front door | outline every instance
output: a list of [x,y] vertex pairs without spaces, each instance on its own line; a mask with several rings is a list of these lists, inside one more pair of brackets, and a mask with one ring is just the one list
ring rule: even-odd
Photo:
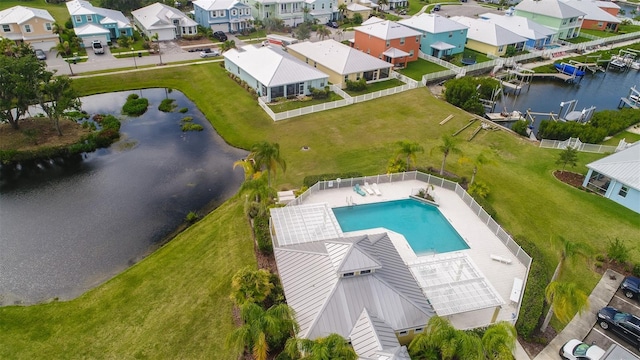
[[305,93],[304,87],[304,83],[302,82],[300,83],[299,84],[299,95],[304,95]]

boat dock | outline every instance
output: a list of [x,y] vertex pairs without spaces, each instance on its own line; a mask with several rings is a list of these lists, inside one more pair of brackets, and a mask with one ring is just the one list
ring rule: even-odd
[[626,97],[621,97],[620,104],[619,102],[618,108],[622,108],[626,106],[628,106],[632,108],[633,109],[638,109],[640,106],[640,90],[637,90],[635,86],[630,87],[629,95]]
[[519,111],[512,111],[512,112],[490,113],[486,113],[485,116],[490,120],[496,122],[505,122],[512,121],[525,120],[525,119]]

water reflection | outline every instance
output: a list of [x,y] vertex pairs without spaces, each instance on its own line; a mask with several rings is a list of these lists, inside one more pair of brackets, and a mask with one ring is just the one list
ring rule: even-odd
[[[195,105],[178,91],[168,93],[163,89],[135,90],[150,100],[149,110],[143,116],[132,118],[124,117],[122,123],[123,140],[106,149],[72,159],[39,162],[34,166],[25,165],[19,170],[1,169],[0,196],[0,304],[31,303],[55,297],[66,299],[74,297],[109,278],[141,258],[181,223],[189,211],[198,210],[212,204],[219,204],[234,194],[243,180],[241,169],[232,170],[232,162],[245,156],[246,152],[229,146],[218,136]],[[83,109],[91,114],[112,113],[118,115],[130,91],[90,96],[82,99]],[[188,113],[163,113],[156,108],[166,96],[176,100],[177,109],[187,107]],[[193,117],[193,122],[205,126],[202,132],[182,132],[180,121],[185,116]]]

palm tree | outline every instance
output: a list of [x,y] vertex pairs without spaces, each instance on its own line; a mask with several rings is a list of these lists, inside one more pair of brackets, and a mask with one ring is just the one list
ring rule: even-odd
[[497,323],[490,325],[482,336],[482,346],[486,356],[490,360],[512,360],[517,336],[515,327],[510,322],[502,321]]
[[381,12],[384,12],[385,8],[385,6],[389,4],[389,1],[387,0],[378,0],[378,2],[379,8]]
[[57,56],[59,56],[66,55],[66,56],[70,55],[71,52],[71,48],[68,40],[57,44],[56,45],[53,49],[57,51]]
[[159,34],[156,32],[151,38],[152,41],[155,42],[154,50],[158,53],[160,62],[160,66],[161,65],[163,64],[161,54],[159,42]]
[[232,292],[230,297],[238,306],[242,306],[248,302],[257,303],[262,303],[270,294],[275,285],[271,281],[271,275],[269,271],[265,269],[254,270],[249,267],[244,267],[234,274],[232,278]]
[[341,15],[341,19],[345,19],[344,18],[347,11],[347,4],[343,2],[344,3],[340,3],[337,8],[339,12]]
[[344,34],[342,30],[343,29],[338,28],[335,32],[335,38],[336,36],[339,40],[340,42],[342,39]]
[[410,343],[409,347],[412,357],[450,360],[455,358],[466,359],[483,359],[484,355],[482,351],[482,341],[476,334],[455,329],[446,318],[435,316],[429,319],[429,321],[423,333],[418,334]]
[[286,169],[286,161],[281,157],[279,143],[270,143],[265,141],[254,144],[251,148],[249,157],[253,159],[255,162],[257,169],[266,169],[268,174],[268,186],[271,187],[272,173],[273,175],[273,179],[275,180],[277,169],[279,165],[285,173]]
[[463,157],[458,161],[461,163],[472,162],[473,164],[473,168],[472,175],[471,179],[469,183],[469,186],[473,185],[478,170],[480,166],[486,164],[491,163],[491,161],[485,154],[481,152],[472,160],[468,159],[470,158]]
[[285,351],[291,358],[305,360],[323,360],[327,359],[336,360],[355,360],[359,358],[354,350],[343,337],[338,334],[332,333],[326,337],[313,340],[298,338],[290,338],[285,345]]
[[411,166],[412,162],[415,166],[416,160],[416,154],[419,152],[424,152],[424,148],[417,142],[413,142],[405,140],[396,142],[399,148],[396,152],[396,159],[406,156],[406,164],[407,170],[411,170]]
[[571,320],[571,316],[577,312],[581,314],[589,305],[588,295],[574,283],[569,283],[556,281],[552,281],[547,287],[545,291],[545,298],[548,304],[550,304],[550,309],[559,321],[565,324]]
[[236,48],[235,41],[233,40],[228,40],[224,42],[223,42],[221,46],[220,47],[222,52],[225,52],[231,49],[232,49]]
[[227,346],[240,351],[246,350],[250,351],[256,360],[266,360],[270,349],[277,348],[283,345],[285,341],[299,330],[299,328],[295,319],[293,309],[284,303],[275,305],[266,310],[254,303],[248,302],[241,307],[240,313],[243,325],[232,332],[227,339]]
[[450,153],[461,154],[462,152],[457,146],[457,141],[452,137],[445,134],[442,138],[443,143],[440,145],[432,149],[432,151],[437,150],[443,154],[443,159],[441,167],[439,174],[442,175],[444,174],[445,165],[447,157]]
[[324,40],[324,38],[329,37],[331,34],[331,32],[327,27],[323,26],[319,26],[316,31],[316,35],[321,39],[319,40]]
[[233,163],[233,169],[239,166],[243,168],[245,176],[245,181],[251,180],[255,180],[261,176],[261,172],[256,167],[255,161],[251,158],[247,157],[248,158],[238,160]]

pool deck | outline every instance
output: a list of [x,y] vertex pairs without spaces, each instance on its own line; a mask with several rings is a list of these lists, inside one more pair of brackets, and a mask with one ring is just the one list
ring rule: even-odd
[[[491,324],[494,316],[496,321],[509,321],[514,324],[519,308],[519,303],[510,300],[515,278],[525,280],[527,275],[527,268],[510,251],[500,240],[454,192],[436,186],[434,190],[430,191],[434,196],[441,212],[471,248],[459,251],[468,256],[503,300],[503,306],[450,315],[446,316],[456,328],[461,329],[475,328]],[[343,184],[335,184],[333,189],[322,190],[312,193],[304,200],[304,204],[319,203],[327,203],[331,207],[342,207],[351,202],[357,205],[362,204],[405,199],[422,188],[426,188],[426,183],[416,180],[377,184],[382,195],[359,196],[350,186]],[[389,231],[391,239],[406,263],[416,260],[417,256],[413,252],[404,238]],[[509,260],[510,263],[493,260],[491,256]],[[375,230],[358,232],[380,233],[380,229]],[[525,292],[523,287],[520,292]]]

